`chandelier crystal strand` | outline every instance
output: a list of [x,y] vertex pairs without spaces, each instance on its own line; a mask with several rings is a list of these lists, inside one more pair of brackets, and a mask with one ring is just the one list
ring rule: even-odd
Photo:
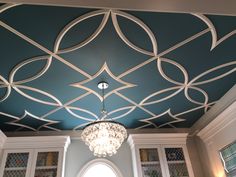
[[104,91],[108,86],[107,82],[102,82],[98,84],[98,88],[102,89],[103,99],[102,112],[101,110],[102,116],[99,120],[95,121],[84,128],[84,129],[81,135],[82,140],[88,145],[90,150],[93,151],[94,155],[100,157],[111,156],[115,154],[123,142],[127,137],[127,132],[124,126],[121,124],[117,122],[109,120],[105,120],[107,117],[107,113],[105,109],[104,96]]

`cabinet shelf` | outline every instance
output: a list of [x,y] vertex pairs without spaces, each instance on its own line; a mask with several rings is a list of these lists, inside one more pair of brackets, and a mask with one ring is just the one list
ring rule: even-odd
[[20,171],[28,169],[25,167],[8,167],[3,170],[8,171],[15,171],[20,170]]
[[178,164],[187,163],[185,161],[167,161],[168,164]]
[[34,168],[37,170],[43,170],[48,169],[46,170],[55,169],[58,167],[56,166],[41,166]]
[[158,161],[151,161],[149,162],[141,162],[141,165],[153,165],[160,164],[160,162]]

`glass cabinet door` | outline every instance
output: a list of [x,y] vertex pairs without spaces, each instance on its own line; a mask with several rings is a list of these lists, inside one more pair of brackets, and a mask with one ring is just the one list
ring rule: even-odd
[[37,157],[37,159],[36,164],[34,177],[57,177],[58,162],[58,158],[59,152],[38,152]]
[[183,150],[182,148],[165,148],[165,153],[167,161],[170,177],[189,177],[188,171],[184,155]]
[[143,177],[162,177],[161,167],[159,158],[158,153],[158,149],[156,148],[143,148],[139,149],[139,152],[141,164],[142,173]]
[[22,153],[8,153],[7,156],[5,164],[4,172],[3,173],[3,177],[25,177],[26,175],[27,167],[29,156],[29,152],[26,152]]

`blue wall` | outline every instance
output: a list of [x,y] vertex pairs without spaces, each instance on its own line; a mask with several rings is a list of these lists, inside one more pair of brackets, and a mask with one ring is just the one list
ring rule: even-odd
[[[65,168],[65,177],[77,177],[78,174],[85,164],[95,158],[92,153],[84,143],[80,140],[72,140],[72,141],[67,151],[66,157]],[[115,164],[119,169],[124,177],[133,177],[132,161],[131,156],[131,151],[129,146],[128,143],[124,143],[118,151],[116,155],[106,158]]]

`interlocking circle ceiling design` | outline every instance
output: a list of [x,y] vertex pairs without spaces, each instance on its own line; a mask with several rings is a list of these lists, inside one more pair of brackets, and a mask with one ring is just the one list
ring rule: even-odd
[[[8,23],[14,21],[12,13],[20,13],[20,8],[28,9],[30,17],[31,8],[46,8],[39,6],[27,6],[15,4],[5,4],[0,7],[0,23],[2,35],[7,34],[12,34],[19,40],[35,49],[40,50],[42,54],[14,60],[14,65],[9,63],[8,68],[0,67],[0,115],[2,127],[9,126],[6,130],[31,130],[36,131],[48,129],[58,131],[65,129],[72,129],[77,130],[100,117],[99,110],[95,109],[102,101],[101,93],[96,89],[96,83],[104,79],[109,81],[111,87],[105,95],[109,109],[109,118],[124,123],[127,127],[132,128],[190,127],[203,113],[208,111],[226,91],[235,84],[236,59],[231,57],[236,57],[235,47],[236,17],[229,17],[235,27],[225,34],[218,37],[218,30],[211,20],[218,16],[209,17],[202,14],[176,14],[196,21],[202,29],[194,34],[183,38],[168,48],[164,50],[161,44],[171,37],[158,35],[155,24],[164,25],[163,21],[152,19],[153,27],[148,19],[153,15],[168,16],[168,13],[136,12],[127,12],[119,10],[103,10],[77,9],[81,14],[71,20],[62,21],[64,27],[53,32],[48,29],[36,29],[30,23],[27,29],[32,30],[44,30],[52,38],[51,32],[55,34],[54,43],[52,49],[34,39],[33,35],[27,35],[27,31]],[[115,49],[121,54],[117,58],[127,56],[126,61],[117,59],[114,64],[110,61],[111,56],[101,57],[103,64],[95,57],[91,59],[76,59],[76,56],[89,56],[93,51],[91,46],[95,46],[106,53],[107,48],[103,48],[103,43],[114,42],[125,44]],[[187,45],[192,45],[196,53],[204,53],[205,58],[198,61],[194,58],[183,60],[186,56],[179,54],[172,54]],[[78,27],[84,31],[87,24],[97,27],[78,43],[65,41],[73,33],[73,39],[80,35]],[[201,44],[196,47],[195,41],[204,37],[208,36],[208,42],[202,51]],[[57,92],[61,87],[74,90],[69,99],[60,99],[65,95],[70,95],[70,93]],[[215,61],[207,61],[209,56],[219,49],[225,58],[216,56]],[[218,86],[222,91],[217,95],[209,96],[211,89],[217,89]],[[137,40],[131,37],[135,35],[129,32],[136,27],[140,33],[136,35]],[[73,72],[79,79],[67,78],[67,72]],[[103,40],[106,29],[109,34],[110,41]],[[10,59],[3,55],[0,63],[7,63]],[[63,13],[64,9],[60,7],[47,7],[52,9],[51,14],[58,8]],[[46,18],[42,10],[41,18],[35,20],[42,21]],[[47,76],[54,71],[58,74],[53,78]],[[222,79],[227,84],[213,85]],[[38,106],[39,112],[32,107],[33,103]],[[227,42],[235,43],[229,49]],[[9,74],[7,77],[2,71],[6,69]],[[204,65],[204,59],[206,63],[212,62],[212,65]],[[20,103],[18,99],[23,99],[27,101]],[[0,40],[2,44],[9,42]],[[156,82],[155,76],[161,82]],[[188,32],[188,23],[185,28]],[[165,32],[173,29],[164,29]],[[9,49],[8,54],[14,51]],[[33,74],[21,74],[23,73],[35,73]],[[19,110],[20,105],[24,109]],[[15,53],[16,59],[19,55]],[[24,17],[27,22],[28,17]],[[190,114],[196,112],[200,114]],[[75,94],[77,90],[79,94]],[[49,91],[53,87],[55,88]]]

